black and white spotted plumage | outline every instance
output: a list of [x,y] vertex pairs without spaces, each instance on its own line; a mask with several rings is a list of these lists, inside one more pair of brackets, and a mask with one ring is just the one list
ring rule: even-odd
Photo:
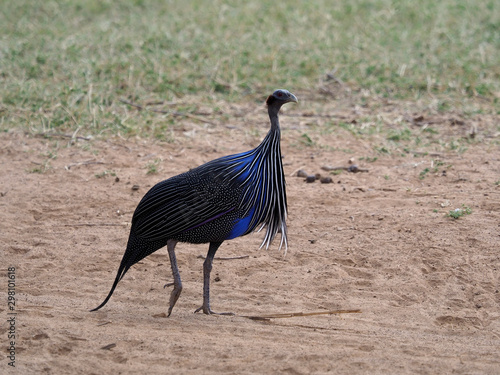
[[93,311],[99,309],[106,304],[118,283],[132,265],[159,249],[167,245],[174,275],[174,290],[171,295],[169,315],[182,289],[175,259],[174,249],[177,242],[200,243],[211,243],[204,270],[205,281],[203,312],[212,313],[209,307],[208,286],[212,260],[216,250],[223,241],[241,236],[266,227],[266,233],[261,246],[268,248],[278,232],[282,233],[280,247],[284,244],[287,249],[287,230],[286,226],[287,206],[284,175],[281,157],[278,111],[282,105],[289,102],[297,102],[296,96],[285,90],[277,90],[266,100],[272,128],[258,147],[249,151],[216,159],[191,170],[163,181],[151,188],[142,199],[134,212],[129,240],[114,283],[104,302]]

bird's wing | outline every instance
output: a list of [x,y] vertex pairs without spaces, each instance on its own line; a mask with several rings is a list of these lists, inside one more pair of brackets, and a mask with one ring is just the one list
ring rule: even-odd
[[227,181],[220,181],[214,177],[214,171],[196,168],[190,171],[161,182],[154,186],[142,199],[133,215],[132,224],[132,229],[138,237],[150,240],[156,240],[170,238],[183,232],[201,225],[235,209],[236,205],[234,199],[224,199],[225,194],[234,187],[228,186]]

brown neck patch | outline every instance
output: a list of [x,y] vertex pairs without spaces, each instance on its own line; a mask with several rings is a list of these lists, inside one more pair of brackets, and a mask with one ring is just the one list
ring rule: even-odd
[[267,98],[266,103],[268,106],[273,104],[276,100],[274,96],[272,95],[271,95]]

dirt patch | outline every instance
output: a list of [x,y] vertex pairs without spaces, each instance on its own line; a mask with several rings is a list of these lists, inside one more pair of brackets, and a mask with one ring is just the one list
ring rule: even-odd
[[[257,146],[268,128],[265,112],[236,110],[245,113],[230,124],[221,119],[216,126],[186,118],[176,130],[173,144],[142,140],[74,141],[61,135],[47,138],[13,132],[0,135],[0,161],[2,168],[0,206],[3,292],[7,290],[7,265],[16,268],[16,368],[19,373],[57,374],[146,373],[327,373],[497,373],[500,369],[500,226],[500,152],[494,143],[472,143],[465,152],[442,150],[429,152],[393,151],[374,160],[372,151],[377,139],[320,131],[332,113],[315,111],[308,114],[296,109],[282,117],[284,162],[287,175],[289,247],[286,257],[277,250],[278,241],[267,251],[258,249],[263,234],[257,233],[222,244],[218,257],[250,257],[213,262],[212,305],[215,311],[231,311],[243,315],[351,309],[361,309],[361,314],[323,315],[254,321],[242,317],[210,316],[192,313],[202,303],[202,264],[208,245],[178,244],[177,253],[184,289],[171,317],[166,319],[169,290],[162,287],[172,279],[166,249],[160,250],[132,268],[119,285],[109,303],[99,312],[91,313],[109,291],[126,245],[132,212],[145,192],[159,181],[217,157]],[[444,138],[448,135],[496,137],[494,118],[483,117],[465,121],[452,115],[418,116],[386,105],[383,112],[397,130],[398,118],[417,128],[432,120]],[[359,108],[333,112],[333,118],[356,125],[366,109]],[[332,184],[308,183],[294,174],[300,169],[332,177]],[[369,172],[332,174],[321,169],[322,165],[349,166],[349,160]],[[473,211],[456,220],[445,214],[464,205]],[[6,355],[7,326],[2,324],[1,341]],[[4,323],[8,312],[4,297],[0,309]],[[5,354],[1,365],[8,369]]]

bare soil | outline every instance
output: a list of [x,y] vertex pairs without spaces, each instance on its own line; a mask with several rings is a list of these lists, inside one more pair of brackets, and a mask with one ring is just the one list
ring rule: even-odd
[[[264,108],[256,105],[226,107],[223,115],[201,110],[196,117],[179,118],[170,143],[139,139],[84,140],[55,135],[48,138],[14,131],[0,135],[0,230],[1,268],[0,341],[2,345],[1,373],[48,374],[286,373],[413,374],[500,374],[500,152],[496,144],[498,119],[486,115],[457,120],[454,114],[416,113],[409,109],[388,104],[375,110],[339,104],[308,112],[301,106],[286,108],[281,120],[284,161],[287,177],[289,245],[287,254],[278,250],[279,237],[268,251],[259,248],[263,233],[256,233],[224,243],[217,253],[217,258],[249,257],[215,260],[212,275],[212,309],[232,312],[237,316],[209,316],[192,313],[202,303],[202,264],[209,245],[178,244],[177,253],[184,290],[170,318],[166,317],[170,289],[163,286],[172,280],[167,250],[163,248],[132,268],[120,283],[108,304],[97,312],[90,312],[108,293],[125,248],[132,214],[141,197],[156,183],[219,156],[255,148],[269,128]],[[471,141],[466,151],[425,148],[416,153],[395,152],[377,155],[372,148],[384,135],[363,137],[344,132],[321,132],[327,121],[350,121],[362,127],[361,116],[380,113],[386,126],[398,127],[407,115],[413,130],[428,120],[444,140],[472,135],[484,141]],[[16,368],[8,367],[7,267],[16,267]],[[242,316],[357,309],[359,313],[251,320]],[[332,177],[333,184],[307,183],[295,174],[299,169]],[[325,165],[349,167],[349,160],[368,172],[331,174],[321,169]],[[473,212],[455,220],[445,214],[464,205]],[[146,173],[157,158],[157,173]]]

